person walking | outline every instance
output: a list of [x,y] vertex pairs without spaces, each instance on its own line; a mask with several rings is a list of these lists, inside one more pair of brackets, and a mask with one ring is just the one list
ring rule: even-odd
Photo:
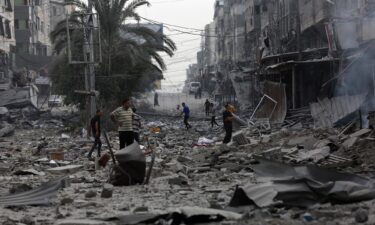
[[133,114],[134,114],[130,106],[131,106],[131,102],[130,98],[125,98],[122,103],[122,106],[119,107],[110,114],[110,117],[113,122],[118,126],[119,137],[120,143],[120,149],[122,149],[129,145],[131,145],[134,141],[134,136],[132,122],[133,118]]
[[220,126],[219,125],[216,121],[216,108],[215,108],[213,103],[210,103],[211,119],[211,126],[213,129],[214,125]]
[[210,102],[207,98],[205,102],[205,104],[204,102],[206,116],[209,116],[210,112],[211,103]]
[[202,97],[202,90],[200,86],[197,90],[197,95],[200,100]]
[[159,93],[155,92],[154,97],[154,107],[159,106],[158,98],[158,94]]
[[140,131],[142,127],[141,120],[141,115],[140,117],[137,113],[136,115],[136,108],[134,107],[132,108],[133,112],[133,117],[132,124],[134,139],[137,143],[140,143]]
[[92,117],[90,122],[91,128],[91,133],[95,139],[94,143],[88,155],[88,157],[91,161],[92,158],[92,154],[95,149],[96,147],[97,149],[97,157],[100,158],[101,153],[100,153],[102,145],[102,143],[100,139],[101,133],[101,124],[100,120],[103,115],[103,113],[101,110],[97,110],[95,115],[93,118]]
[[182,103],[183,110],[182,111],[181,115],[184,114],[184,123],[185,125],[187,130],[191,128],[191,126],[188,121],[190,117],[190,110],[188,106],[184,103]]
[[232,138],[232,134],[233,126],[232,128],[233,118],[234,118],[231,111],[232,110],[231,105],[227,104],[225,107],[225,111],[223,113],[223,120],[225,132],[226,132],[225,137],[223,141],[224,144],[226,144],[230,142]]

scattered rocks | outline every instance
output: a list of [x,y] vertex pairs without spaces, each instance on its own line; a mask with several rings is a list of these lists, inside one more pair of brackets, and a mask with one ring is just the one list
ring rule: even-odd
[[114,188],[112,184],[105,184],[103,187],[101,194],[101,197],[104,198],[111,198],[113,194],[113,190]]
[[17,184],[13,186],[9,191],[10,194],[15,194],[25,192],[33,189],[32,188],[30,185],[26,184]]
[[26,216],[24,217],[19,221],[23,224],[28,225],[35,225],[36,223],[34,218],[30,216]]
[[9,117],[9,110],[5,107],[0,107],[0,120],[7,120]]
[[359,209],[355,212],[355,221],[358,223],[364,223],[368,221],[369,215],[369,211],[365,209],[361,209],[363,208]]
[[149,210],[147,206],[138,206],[140,207],[136,207],[133,211],[133,213],[137,213],[148,212]]
[[188,185],[188,181],[185,179],[181,177],[172,177],[174,178],[170,178],[168,181],[168,184],[173,185],[180,185],[178,186]]
[[5,122],[1,123],[0,124],[0,137],[6,137],[10,136],[14,134],[15,128],[14,126]]
[[60,204],[61,202],[61,206],[62,205],[72,204],[74,201],[74,199],[69,197],[64,197],[66,198],[61,199]]
[[88,198],[93,198],[97,196],[97,192],[93,191],[94,190],[89,190],[89,191],[85,193],[85,197]]

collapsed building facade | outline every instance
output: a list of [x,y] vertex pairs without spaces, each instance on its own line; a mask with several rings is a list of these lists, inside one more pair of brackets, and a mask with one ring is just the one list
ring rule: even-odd
[[[369,101],[374,92],[374,59],[372,53],[373,48],[375,17],[373,12],[375,1],[369,0],[338,1],[312,0],[302,1],[298,0],[218,0],[215,4],[215,11],[213,23],[208,27],[214,27],[214,31],[206,28],[202,46],[203,59],[198,59],[198,64],[203,64],[200,75],[202,83],[212,83],[216,85],[215,90],[205,89],[216,96],[217,100],[224,102],[229,101],[238,103],[243,108],[254,109],[262,96],[266,94],[275,99],[280,95],[285,95],[285,108],[290,109],[310,108],[314,117],[327,117],[322,111],[328,111],[322,107],[318,108],[311,103],[342,96],[357,96],[360,102]],[[374,105],[371,101],[366,104],[365,111],[371,111]],[[345,111],[342,106],[338,111]],[[343,116],[337,116],[336,121]],[[214,39],[215,45],[210,44]],[[270,85],[274,87],[271,91]]]
[[[17,0],[13,1],[7,0],[1,3],[3,10],[0,14],[0,37],[1,41],[0,48],[0,87],[2,107],[4,102],[21,98],[27,98],[36,108],[38,104],[46,103],[51,91],[51,82],[49,76],[49,70],[54,60],[52,48],[53,48],[49,35],[59,21],[64,20],[68,14],[75,10],[72,5],[66,5],[64,0],[50,0],[46,1],[32,0]],[[34,94],[38,96],[36,102]],[[14,92],[23,94],[14,95]]]

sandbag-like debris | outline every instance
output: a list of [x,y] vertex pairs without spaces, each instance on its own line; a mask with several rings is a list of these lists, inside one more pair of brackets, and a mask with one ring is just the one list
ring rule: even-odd
[[263,182],[256,184],[249,184],[236,190],[230,202],[229,206],[234,207],[254,204],[259,207],[266,207],[278,205],[305,207],[311,206],[317,203],[324,203],[328,202],[335,203],[348,203],[374,199],[375,197],[375,190],[373,180],[352,174],[346,173],[341,173],[326,169],[320,168],[314,165],[300,166],[291,166],[277,162],[271,161],[263,158],[257,157],[258,164],[254,165],[253,169],[258,177],[258,180]]
[[113,173],[110,178],[110,183],[116,186],[124,186],[129,185],[140,184],[144,182],[146,171],[146,161],[145,156],[141,150],[138,143],[134,142],[133,144],[126,147],[116,152],[115,155],[117,161],[119,165],[119,168],[115,168]]

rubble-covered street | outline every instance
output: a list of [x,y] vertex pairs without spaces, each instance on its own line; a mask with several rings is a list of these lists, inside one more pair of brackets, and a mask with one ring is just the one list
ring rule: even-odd
[[278,224],[297,225],[313,224],[330,225],[375,225],[375,0],[74,0],[0,0],[0,148],[0,225],[248,225]]
[[[30,112],[30,107],[4,113],[1,118],[13,122],[14,132],[1,138],[1,184],[0,211],[1,224],[139,224],[158,215],[157,224],[180,224],[181,218],[188,224],[189,214],[193,222],[215,224],[304,224],[308,222],[312,224],[374,224],[375,190],[372,179],[374,171],[373,162],[375,156],[372,152],[375,140],[371,130],[306,129],[301,127],[281,128],[269,130],[260,130],[253,127],[243,128],[234,134],[233,141],[228,145],[222,145],[223,132],[221,127],[210,128],[209,121],[202,118],[191,121],[193,128],[188,131],[183,127],[180,117],[146,116],[143,134],[148,137],[150,145],[143,143],[147,164],[151,162],[151,149],[155,151],[155,159],[149,184],[123,187],[115,187],[106,183],[110,174],[111,162],[104,168],[95,170],[95,162],[86,159],[93,142],[81,136],[79,129],[71,129],[75,114]],[[307,165],[316,164],[333,172],[347,172],[353,175],[337,175],[320,181],[321,188],[316,187],[318,183],[310,184],[310,190],[301,189],[289,181],[290,186],[281,188],[270,184],[258,170],[260,165],[259,157],[291,165]],[[27,195],[18,194],[36,189],[44,183],[50,183],[57,180],[56,185]],[[276,179],[282,179],[283,175],[293,177],[286,168],[280,167],[281,171],[273,170]],[[118,139],[116,133],[110,132],[111,145],[118,150]],[[242,196],[239,190],[250,186],[255,186],[247,191],[247,197]],[[225,210],[221,211],[206,212],[212,216],[207,218],[201,217],[208,209]],[[312,174],[311,176],[330,177],[329,172],[321,171],[325,174]],[[21,112],[29,111],[29,115],[23,117]],[[160,132],[153,132],[155,127],[160,128]],[[297,182],[300,178],[296,175],[293,180]],[[104,144],[104,149],[108,152],[108,147]],[[129,215],[139,215],[135,219]],[[177,216],[176,211],[184,216]],[[309,199],[302,202],[298,199]]]

